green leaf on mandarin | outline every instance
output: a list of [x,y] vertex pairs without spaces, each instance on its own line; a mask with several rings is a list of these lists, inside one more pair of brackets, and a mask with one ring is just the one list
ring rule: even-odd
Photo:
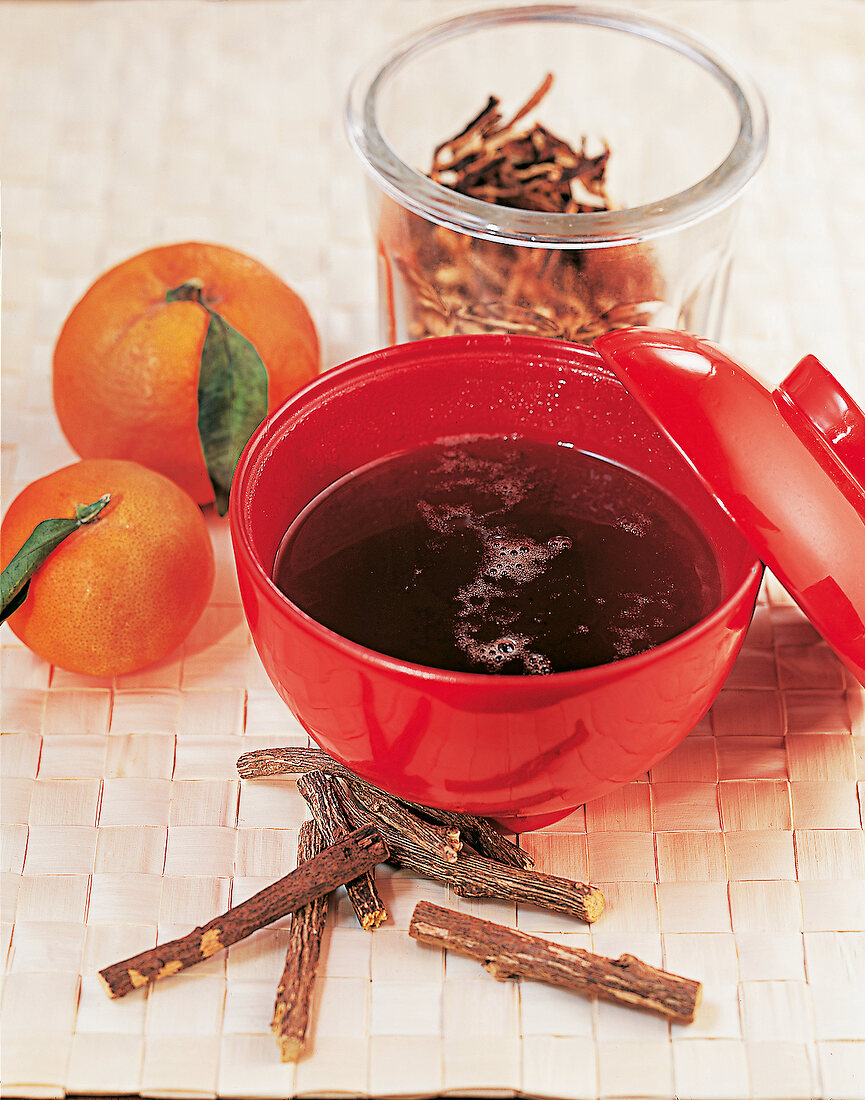
[[2,598],[0,609],[0,622],[4,621],[24,603],[32,576],[64,540],[78,528],[95,520],[110,500],[110,494],[105,494],[90,505],[77,505],[75,517],[51,518],[39,523],[3,571],[0,581],[0,594]]
[[214,492],[217,510],[221,516],[227,512],[230,489],[236,464],[247,441],[266,415],[268,404],[268,378],[265,366],[254,345],[232,326],[204,300],[202,282],[192,279],[167,293],[166,301],[194,301],[209,313],[209,322],[202,351],[198,387],[198,429],[208,473]]

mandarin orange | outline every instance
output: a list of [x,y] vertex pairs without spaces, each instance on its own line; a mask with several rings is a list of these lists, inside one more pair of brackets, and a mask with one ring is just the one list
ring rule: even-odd
[[31,579],[25,602],[7,619],[12,630],[33,652],[53,664],[70,671],[97,676],[112,676],[134,671],[162,659],[184,640],[206,606],[214,581],[214,555],[208,527],[196,502],[170,479],[137,463],[120,460],[84,460],[56,471],[28,485],[12,502],[0,526],[0,559],[4,568],[41,520],[74,516],[77,504],[90,504],[108,492],[111,499],[95,520],[73,532],[55,549]]
[[[302,299],[267,267],[238,251],[212,244],[186,243],[156,247],[125,260],[98,278],[73,308],[56,342],[53,365],[54,404],[62,429],[75,451],[84,458],[121,458],[137,461],[172,478],[202,505],[215,500],[198,429],[198,384],[203,349],[212,309],[251,343],[264,365],[267,377],[266,410],[272,410],[320,370],[320,349],[315,325]],[[199,287],[202,304],[195,300],[171,300],[171,292],[188,285]]]

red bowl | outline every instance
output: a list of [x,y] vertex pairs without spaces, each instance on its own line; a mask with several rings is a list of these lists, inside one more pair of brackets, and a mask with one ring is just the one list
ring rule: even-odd
[[[241,596],[252,636],[266,671],[288,706],[320,747],[374,785],[414,801],[489,816],[518,832],[543,826],[646,771],[679,744],[709,708],[732,667],[751,618],[762,575],[761,564],[730,520],[593,350],[541,338],[485,335],[441,338],[386,348],[326,372],[291,398],[256,430],[238,464],[231,493],[230,522]],[[308,502],[334,481],[373,460],[448,436],[516,434],[548,442],[568,441],[644,475],[673,495],[707,535],[722,576],[722,602],[692,628],[645,653],[601,666],[540,677],[456,673],[415,665],[368,650],[317,623],[277,589],[270,575],[283,532]]]

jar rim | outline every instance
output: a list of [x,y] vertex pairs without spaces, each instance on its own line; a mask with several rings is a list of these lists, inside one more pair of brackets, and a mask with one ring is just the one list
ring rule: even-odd
[[[700,39],[653,17],[614,9],[575,5],[545,4],[484,10],[457,17],[415,33],[360,69],[350,85],[345,117],[348,140],[370,177],[398,204],[434,223],[472,236],[504,243],[550,248],[587,248],[626,245],[661,236],[705,219],[733,203],[748,184],[764,158],[768,142],[768,120],[764,100],[754,83]],[[727,91],[737,111],[739,126],[735,141],[723,161],[710,173],[683,191],[643,205],[594,213],[551,213],[502,207],[456,192],[436,182],[403,161],[385,139],[378,124],[377,103],[380,90],[410,59],[447,40],[489,27],[532,22],[584,24],[630,34],[668,48],[699,65]]]

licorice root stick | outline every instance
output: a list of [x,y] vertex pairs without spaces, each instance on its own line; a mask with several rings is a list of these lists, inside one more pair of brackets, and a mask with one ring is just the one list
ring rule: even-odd
[[657,969],[628,954],[612,959],[529,935],[508,927],[422,901],[417,903],[409,927],[409,935],[421,942],[436,945],[476,959],[498,980],[524,979],[538,981],[660,1014],[680,1023],[692,1023],[701,998],[702,987],[699,982]]
[[456,862],[461,846],[458,830],[454,829],[447,833],[444,827],[434,825],[419,817],[397,800],[362,783],[348,783],[355,799],[377,819],[384,821],[403,836],[413,840],[419,847],[427,849],[449,862]]
[[461,854],[455,862],[445,861],[435,853],[422,848],[410,837],[393,828],[390,822],[372,813],[358,801],[347,784],[340,777],[321,772],[304,777],[308,781],[311,775],[316,775],[316,784],[325,792],[328,802],[338,805],[345,817],[355,827],[373,823],[379,830],[388,848],[391,862],[424,876],[449,883],[457,895],[465,897],[491,897],[533,905],[550,910],[567,913],[589,923],[596,921],[603,913],[605,902],[603,894],[596,886],[528,869],[503,865],[479,856]]
[[[328,909],[329,898],[326,893],[293,912],[284,969],[277,990],[271,1027],[280,1049],[282,1062],[296,1062],[304,1050],[310,1015],[312,993]],[[316,857],[324,848],[324,841],[315,821],[305,821],[299,830],[297,857],[299,866]]]
[[[251,779],[283,774],[301,774],[319,770],[339,776],[347,781],[353,787],[363,787],[373,795],[384,794],[379,789],[367,783],[322,750],[315,748],[282,747],[251,751],[243,754],[237,759],[237,770],[241,778]],[[412,812],[446,827],[458,830],[462,838],[482,855],[502,864],[526,868],[531,867],[533,862],[529,853],[499,833],[486,818],[428,806],[400,798],[396,800]]]
[[[330,798],[330,790],[319,781],[323,773],[311,772],[299,777],[297,783],[298,790],[306,801],[318,826],[327,842],[334,842],[355,827],[349,823],[337,802]],[[366,930],[372,930],[388,919],[386,907],[376,887],[374,876],[369,871],[345,883],[347,894],[360,924]]]
[[317,856],[245,901],[180,938],[163,944],[100,970],[99,978],[109,998],[121,997],[146,984],[174,974],[203,960],[360,875],[388,858],[387,849],[374,825],[365,825],[334,843]]

